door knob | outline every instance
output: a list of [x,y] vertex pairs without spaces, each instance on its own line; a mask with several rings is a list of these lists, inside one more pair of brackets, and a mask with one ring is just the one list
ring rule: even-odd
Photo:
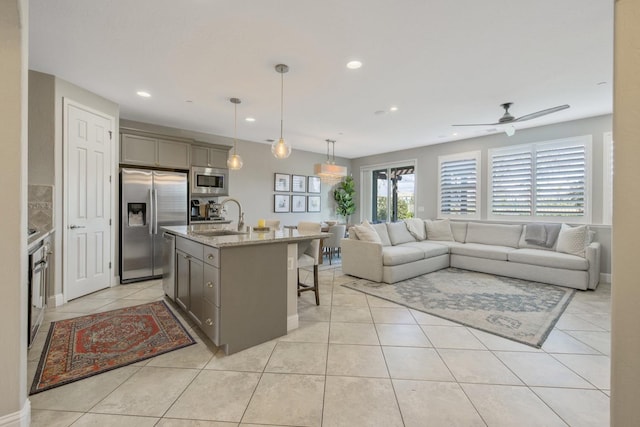
[[72,229],[85,228],[85,226],[74,225],[70,225],[69,228]]

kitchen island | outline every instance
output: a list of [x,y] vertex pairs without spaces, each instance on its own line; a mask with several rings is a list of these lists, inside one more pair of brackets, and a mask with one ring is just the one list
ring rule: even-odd
[[217,346],[222,346],[227,355],[281,336],[298,327],[297,302],[297,264],[298,250],[304,250],[313,239],[326,238],[328,233],[304,234],[295,230],[239,233],[218,228],[198,226],[164,226],[164,232],[175,236],[175,269],[172,273],[175,280],[175,302]]

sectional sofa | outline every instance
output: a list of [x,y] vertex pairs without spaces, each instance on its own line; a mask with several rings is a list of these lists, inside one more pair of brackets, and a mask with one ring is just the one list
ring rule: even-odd
[[569,287],[582,290],[594,289],[598,286],[600,271],[600,243],[592,242],[594,233],[583,227],[572,227],[562,224],[555,241],[531,243],[527,227],[542,229],[540,225],[504,224],[442,220],[434,221],[413,219],[401,222],[374,224],[363,223],[350,229],[349,238],[341,241],[343,273],[377,282],[393,283],[448,267],[453,267]]

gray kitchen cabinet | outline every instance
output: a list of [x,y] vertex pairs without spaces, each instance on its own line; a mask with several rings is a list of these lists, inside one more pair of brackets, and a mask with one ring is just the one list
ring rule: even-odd
[[200,326],[203,324],[204,290],[204,264],[202,260],[203,249],[201,244],[182,238],[176,237],[176,270],[175,274],[177,283],[177,288],[176,301],[181,308],[188,313],[191,318]]
[[189,169],[190,165],[190,144],[181,142],[123,133],[121,136],[120,163],[124,164],[163,167],[178,169]]
[[206,167],[223,168],[227,167],[226,163],[228,155],[228,150],[198,145],[191,145],[191,166],[197,166]]
[[286,334],[287,330],[287,269],[282,267],[287,265],[287,243],[281,243],[258,245],[242,245],[219,248],[206,245],[184,237],[176,236],[176,252],[175,275],[177,283],[176,302],[196,323],[215,345],[223,347],[226,354],[230,354]]

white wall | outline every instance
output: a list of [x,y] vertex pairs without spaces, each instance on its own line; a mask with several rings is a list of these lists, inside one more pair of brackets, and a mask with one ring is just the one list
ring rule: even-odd
[[640,426],[640,408],[638,396],[640,381],[640,281],[638,266],[638,243],[640,239],[640,230],[638,223],[640,208],[640,101],[640,25],[640,3],[636,0],[617,0],[615,5],[614,92],[614,110],[615,170],[614,180],[613,243],[612,322],[611,383],[611,427]]
[[[482,162],[481,189],[481,219],[487,219],[487,164],[487,152],[491,148],[553,140],[575,136],[592,135],[592,229],[596,230],[597,239],[602,245],[601,271],[608,274],[611,270],[610,255],[611,226],[601,225],[603,213],[603,193],[602,189],[603,175],[603,134],[612,130],[612,115],[596,117],[534,128],[519,130],[510,138],[503,133],[411,149],[352,159],[352,170],[358,189],[360,184],[360,169],[364,166],[417,159],[416,173],[417,175],[416,206],[424,208],[424,212],[417,212],[417,216],[423,218],[437,218],[437,208],[438,156],[480,150]],[[362,210],[358,206],[355,217],[360,217]]]
[[27,359],[27,248],[26,241],[27,213],[26,209],[27,163],[27,114],[28,6],[26,0],[2,0],[0,4],[0,89],[0,115],[2,122],[0,129],[0,167],[1,174],[0,203],[0,268],[3,277],[0,283],[0,346],[2,353],[0,373],[0,425],[28,425],[30,413],[27,397],[26,371]]

